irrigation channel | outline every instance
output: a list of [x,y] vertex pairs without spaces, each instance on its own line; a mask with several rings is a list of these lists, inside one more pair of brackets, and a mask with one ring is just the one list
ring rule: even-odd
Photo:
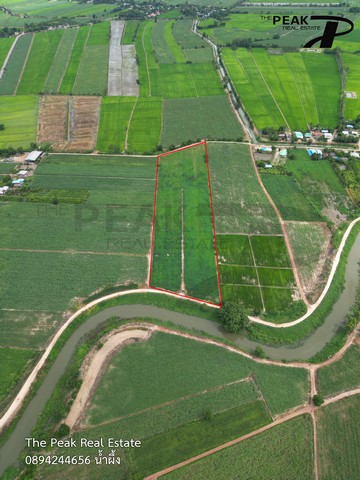
[[[176,325],[205,332],[210,335],[229,340],[245,350],[253,350],[258,345],[244,337],[226,333],[218,323],[201,318],[175,312],[148,305],[120,305],[108,308],[94,315],[84,322],[72,335],[65,344],[56,359],[39,389],[24,411],[15,428],[0,450],[0,476],[9,467],[15,464],[21,452],[25,446],[25,438],[29,437],[34,426],[47,401],[65,370],[69,361],[79,342],[84,335],[113,316],[121,317],[123,319],[137,319],[152,318],[164,321],[170,321]],[[294,347],[263,347],[267,356],[274,360],[304,360],[314,355],[324,347],[334,335],[340,326],[344,324],[345,318],[351,306],[355,301],[359,277],[358,266],[360,259],[360,235],[359,233],[350,251],[346,267],[344,289],[324,323],[310,336],[301,344]]]

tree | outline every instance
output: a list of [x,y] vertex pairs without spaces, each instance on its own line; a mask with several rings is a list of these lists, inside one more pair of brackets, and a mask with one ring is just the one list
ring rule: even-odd
[[313,401],[314,405],[318,407],[322,405],[324,403],[324,399],[323,399],[322,395],[318,394],[315,394],[313,397]]
[[5,129],[5,125],[3,124],[4,123],[0,124],[0,131],[3,131]]
[[262,347],[261,346],[257,346],[255,349],[255,353],[254,351],[256,357],[261,358],[265,358],[265,353]]
[[248,324],[249,320],[245,310],[244,306],[238,303],[228,302],[218,311],[218,315],[226,330],[233,333],[241,333],[244,327]]

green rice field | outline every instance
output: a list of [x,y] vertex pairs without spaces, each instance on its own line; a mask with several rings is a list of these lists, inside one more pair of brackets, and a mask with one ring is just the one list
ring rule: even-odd
[[124,151],[127,131],[130,117],[136,102],[136,97],[103,97],[101,107],[99,128],[97,142],[97,148],[100,152],[119,153]]
[[6,38],[1,38],[0,41],[0,65],[2,66],[7,55],[14,41],[14,38],[12,37],[8,37]]
[[153,97],[149,98],[139,98],[136,103],[128,131],[128,141],[127,150],[130,152],[147,152],[155,151],[157,146],[160,145],[162,125],[162,99],[157,97]]
[[225,139],[234,140],[241,139],[243,135],[241,127],[234,114],[226,97],[222,96],[184,98],[182,99],[168,99],[164,101],[164,123],[162,144],[167,148],[172,145],[178,145],[185,141],[192,143],[200,139]]
[[60,88],[59,93],[64,94],[68,94],[72,93],[73,88],[76,78],[78,70],[84,50],[88,37],[90,33],[90,26],[81,27],[78,32],[74,43],[65,74],[64,75]]
[[342,53],[342,59],[344,67],[347,73],[346,76],[346,91],[355,92],[357,98],[345,98],[345,118],[348,120],[355,120],[360,114],[360,86],[359,88],[360,80],[360,59],[359,55],[348,53]]
[[311,125],[319,124],[324,127],[335,127],[337,123],[341,89],[340,80],[334,56],[306,53],[288,53],[281,55],[269,55],[265,49],[255,49],[251,51],[242,48],[234,50],[230,49],[223,49],[222,53],[225,65],[240,97],[257,128],[286,126],[294,130],[305,130]]
[[0,80],[0,95],[11,95],[15,93],[17,88],[19,78],[21,73],[33,38],[33,34],[28,34],[19,38],[10,57],[1,79]]
[[0,131],[0,148],[6,148],[10,146],[15,148],[19,147],[28,148],[31,142],[36,141],[37,119],[37,104],[38,100],[36,96],[5,96],[0,97],[1,113],[1,123],[4,123],[5,127],[4,131]]
[[261,236],[227,235],[220,234],[217,238],[221,279],[221,285],[224,301],[235,301],[243,303],[246,308],[253,309],[257,314],[264,310],[268,313],[277,313],[290,307],[293,301],[292,294],[296,286],[283,236]]
[[[155,239],[154,246],[151,285],[178,292],[182,289],[182,277],[187,295],[214,301],[219,301],[218,293],[217,276],[214,245],[214,233],[212,227],[210,201],[210,194],[208,186],[208,177],[205,159],[205,149],[203,144],[159,158],[159,181],[157,190],[156,205]],[[182,266],[182,254],[184,259]]]
[[44,91],[44,87],[52,64],[53,59],[57,51],[58,46],[64,33],[64,30],[55,30],[51,31],[41,32],[35,34],[29,55],[16,93],[19,95],[34,94],[38,94]]

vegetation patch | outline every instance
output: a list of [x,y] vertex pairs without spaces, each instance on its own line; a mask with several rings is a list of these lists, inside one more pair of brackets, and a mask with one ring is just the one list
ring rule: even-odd
[[36,140],[37,116],[37,96],[21,96],[17,97],[13,96],[7,96],[5,97],[1,97],[1,122],[4,123],[5,129],[0,132],[0,148],[7,148],[11,146],[15,148],[19,147],[28,148],[30,144]]
[[24,67],[24,64],[26,60],[33,36],[34,35],[28,34],[19,38],[13,50],[3,74],[0,80],[0,95],[13,95],[16,91],[20,75]]
[[156,151],[157,146],[159,146],[162,127],[162,102],[161,98],[155,97],[147,98],[138,98],[132,117],[128,133],[128,152],[134,152],[147,153]]

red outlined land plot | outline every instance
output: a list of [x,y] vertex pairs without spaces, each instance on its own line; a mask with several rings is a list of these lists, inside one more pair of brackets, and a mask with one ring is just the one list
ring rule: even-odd
[[150,262],[150,271],[149,284],[151,288],[173,292],[180,296],[204,301],[212,304],[221,305],[222,301],[221,295],[216,236],[206,140],[158,156],[156,166],[156,184],[154,196],[154,205]]

